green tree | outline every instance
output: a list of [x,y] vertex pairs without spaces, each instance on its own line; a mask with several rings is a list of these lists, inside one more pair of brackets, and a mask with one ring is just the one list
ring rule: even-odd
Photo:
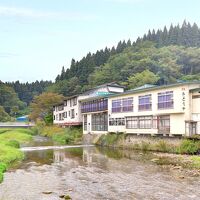
[[132,89],[136,87],[139,87],[146,84],[155,84],[159,79],[159,77],[152,72],[148,70],[144,70],[144,71],[140,73],[136,73],[135,75],[129,77],[128,80],[128,85],[129,89]]
[[10,120],[11,119],[8,113],[6,113],[4,108],[2,107],[4,106],[0,106],[0,122],[5,122]]
[[48,116],[52,114],[52,110],[54,105],[58,104],[63,102],[63,98],[65,98],[61,95],[60,95],[53,93],[45,92],[38,96],[35,96],[32,103],[30,105],[31,113],[29,117],[31,118],[29,119],[36,121],[38,119],[43,121],[48,118]]

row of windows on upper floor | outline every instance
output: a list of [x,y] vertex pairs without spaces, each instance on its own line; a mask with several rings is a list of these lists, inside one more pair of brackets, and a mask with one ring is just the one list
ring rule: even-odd
[[100,111],[104,111],[108,109],[108,99],[102,98],[103,99],[91,100],[93,101],[83,102],[81,105],[81,111],[82,113],[93,112]]
[[[75,117],[75,110],[73,109],[71,109],[71,111],[61,113],[54,115],[54,120],[61,121],[65,119],[65,118],[69,118],[74,119]],[[77,113],[76,114],[77,116]]]
[[67,100],[64,101],[64,104],[57,106],[55,106],[53,110],[56,111],[60,111],[64,110],[64,107],[70,106],[70,107],[78,105],[77,104],[77,97]]
[[[134,104],[133,101],[133,97],[128,97],[130,98],[124,98],[120,99],[112,100],[112,111],[113,113],[122,112],[129,112],[133,111]],[[174,102],[173,95],[173,91],[168,91],[166,92],[158,93],[157,95],[158,101],[157,108],[160,109],[170,109],[174,108]],[[148,95],[139,96],[138,99],[138,111],[148,111],[152,110],[152,94],[146,94]]]
[[[84,113],[89,112],[93,112],[107,110],[108,108],[108,99],[97,99],[99,100],[88,101],[90,102],[85,102],[81,104],[81,112]],[[130,98],[125,98],[114,100],[112,100],[112,112],[129,112],[133,111],[133,97],[128,97]],[[173,108],[174,106],[173,95],[173,91],[165,91],[167,92],[158,93],[158,109],[164,109]],[[149,94],[147,95],[139,96],[138,99],[138,110],[141,111],[147,111],[152,109],[152,96],[153,95]],[[64,106],[67,106],[67,101],[65,101],[64,105],[58,106],[56,107],[55,111],[60,111],[64,110]],[[77,98],[72,98],[74,99],[70,99],[70,107],[76,105],[77,105]]]

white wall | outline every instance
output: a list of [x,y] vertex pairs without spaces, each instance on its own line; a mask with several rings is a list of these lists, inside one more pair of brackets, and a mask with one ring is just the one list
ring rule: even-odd
[[[117,118],[129,116],[143,116],[150,115],[154,116],[161,115],[170,115],[170,134],[181,134],[181,135],[185,134],[185,120],[191,120],[192,117],[191,114],[192,109],[191,104],[190,94],[189,90],[195,88],[200,88],[199,84],[195,84],[189,85],[173,86],[171,87],[159,89],[154,89],[147,91],[141,91],[136,93],[128,94],[124,94],[118,95],[114,97],[110,97],[108,100],[108,114],[109,118]],[[133,112],[112,113],[112,100],[126,98],[128,97],[133,97]],[[158,98],[158,93],[162,92],[166,92],[164,91],[173,91],[174,103],[174,105],[173,109],[162,109],[162,110],[157,108]],[[120,131],[118,132],[138,133],[142,133],[155,134],[158,132],[157,129],[126,129],[125,126],[109,126],[108,130],[110,131],[108,132],[113,132]],[[138,97],[140,96],[147,95],[149,94],[153,95],[152,96],[152,110],[150,111],[139,111],[138,108],[138,101],[139,103]],[[200,102],[197,103],[193,105],[195,109],[196,111],[197,109],[200,114]]]
[[[68,105],[64,106],[64,110],[60,111],[54,111],[53,113],[55,117],[54,124],[66,125],[68,124],[70,125],[72,123],[81,123],[82,121],[81,109],[80,106],[79,97],[77,97],[77,104],[75,105],[72,104],[70,107],[70,99],[67,100],[67,104]],[[62,120],[61,121],[56,119],[56,115],[57,115],[64,113],[67,112],[67,117],[66,117]],[[74,118],[72,118],[72,109],[74,109]],[[69,113],[70,111],[70,115],[69,117]]]

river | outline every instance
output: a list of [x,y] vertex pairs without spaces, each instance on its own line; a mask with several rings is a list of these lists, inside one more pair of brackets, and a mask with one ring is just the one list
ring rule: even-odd
[[[37,148],[24,147],[22,150],[25,152],[25,159],[21,164],[14,167],[5,173],[4,181],[0,186],[0,200],[57,200],[62,199],[63,195],[68,195],[74,200],[144,200],[186,200],[190,199],[195,200],[200,199],[200,178],[184,175],[184,178],[180,178],[181,176],[168,168],[157,165],[151,161],[152,154],[133,151],[127,151],[96,147],[92,146],[62,147],[63,146],[52,147],[52,142],[41,138],[37,137],[35,141],[31,146],[36,146]],[[46,148],[40,147],[41,146],[46,146]]]

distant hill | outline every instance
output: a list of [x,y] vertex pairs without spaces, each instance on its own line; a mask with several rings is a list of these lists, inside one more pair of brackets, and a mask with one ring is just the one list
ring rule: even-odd
[[[93,54],[89,53],[79,61],[72,59],[70,68],[66,69],[63,67],[61,72],[56,79],[56,83],[47,88],[47,90],[60,93],[66,96],[69,96],[78,93],[80,93],[97,85],[112,81],[116,81],[130,88],[147,83],[152,83],[160,85],[165,84],[172,83],[177,81],[200,80],[200,30],[196,23],[192,25],[184,20],[182,26],[170,26],[169,31],[165,26],[163,30],[154,30],[150,31],[141,38],[138,38],[133,44],[130,40],[126,41],[120,41],[116,47],[106,48]],[[138,80],[142,80],[139,83]]]

